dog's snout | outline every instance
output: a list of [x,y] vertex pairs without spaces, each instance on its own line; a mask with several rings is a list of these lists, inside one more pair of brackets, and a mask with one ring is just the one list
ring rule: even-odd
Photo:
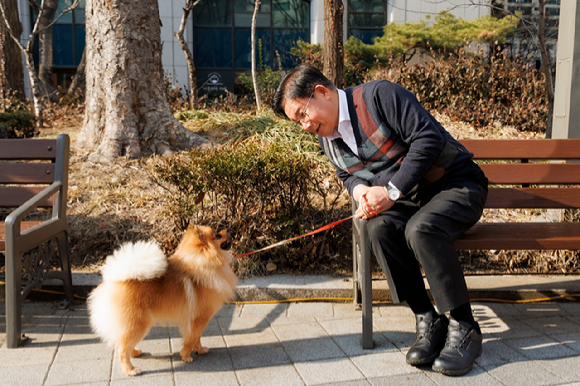
[[232,245],[232,239],[228,231],[225,230],[221,232],[220,233],[224,239],[224,240],[220,245],[221,249],[226,250],[228,250]]

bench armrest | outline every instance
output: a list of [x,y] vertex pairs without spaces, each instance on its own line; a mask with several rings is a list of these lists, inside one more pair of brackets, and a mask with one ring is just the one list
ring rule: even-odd
[[[7,239],[9,234],[17,237],[20,233],[20,224],[24,217],[53,195],[61,190],[63,185],[62,181],[56,181],[12,212],[5,220],[5,226]],[[55,219],[55,213],[53,210],[53,216],[52,220],[59,220],[59,218]]]

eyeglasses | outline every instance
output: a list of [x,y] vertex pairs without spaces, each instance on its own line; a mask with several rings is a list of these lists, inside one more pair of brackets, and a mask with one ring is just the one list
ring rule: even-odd
[[313,90],[303,110],[302,111],[301,115],[302,117],[296,122],[300,125],[303,125],[305,122],[306,117],[310,122],[310,118],[306,111],[307,111],[309,104],[314,94],[314,91],[316,90]]

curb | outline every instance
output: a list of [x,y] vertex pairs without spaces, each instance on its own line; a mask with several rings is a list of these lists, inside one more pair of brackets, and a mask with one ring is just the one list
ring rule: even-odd
[[[272,275],[268,276],[246,279],[239,282],[236,302],[283,302],[314,301],[353,302],[354,293],[352,277],[333,277],[321,275],[302,276],[286,275]],[[562,275],[541,276],[537,275],[467,275],[466,281],[472,301],[525,302],[556,300],[565,301],[580,301],[580,276]],[[84,301],[90,292],[97,286],[101,279],[100,274],[73,272],[73,293],[78,300]],[[27,299],[33,300],[53,300],[62,298],[62,283],[58,280],[46,280],[43,284],[41,292],[33,291]],[[389,303],[393,301],[385,279],[373,279],[373,301]],[[0,286],[0,299],[4,300],[5,295],[4,286]],[[0,280],[4,282],[3,275],[0,275]]]

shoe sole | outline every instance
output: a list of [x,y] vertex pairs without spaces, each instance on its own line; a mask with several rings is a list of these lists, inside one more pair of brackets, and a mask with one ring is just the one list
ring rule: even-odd
[[482,355],[482,349],[477,356],[476,354],[476,356],[470,366],[466,368],[455,370],[450,370],[443,368],[438,368],[432,367],[432,370],[439,373],[449,376],[459,376],[464,375],[468,373],[472,370],[476,359]]
[[447,376],[459,376],[464,375],[470,372],[473,368],[473,362],[468,368],[457,370],[450,370],[439,368],[432,368],[433,371],[440,373]]
[[428,358],[416,361],[412,361],[406,360],[407,364],[414,366],[421,366],[433,364],[433,363],[437,357],[438,357],[440,352],[435,353],[435,354]]

